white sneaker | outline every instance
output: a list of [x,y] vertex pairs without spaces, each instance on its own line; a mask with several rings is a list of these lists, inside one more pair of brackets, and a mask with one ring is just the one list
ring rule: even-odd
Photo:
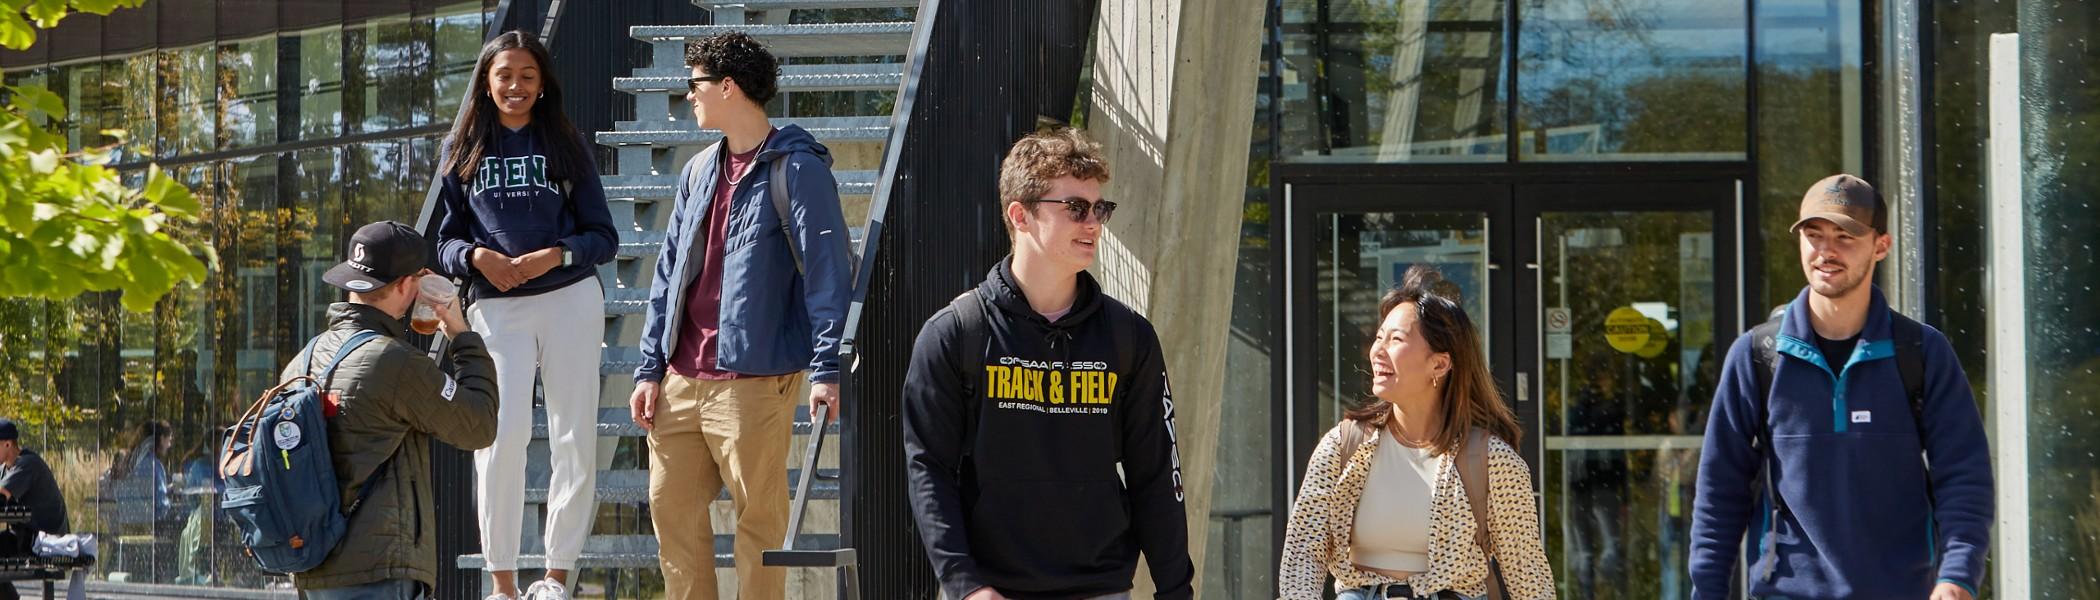
[[547,578],[534,583],[525,591],[524,600],[569,600],[569,596],[563,584],[551,578]]
[[485,600],[520,600],[517,598],[506,596],[500,593],[494,593],[486,597]]

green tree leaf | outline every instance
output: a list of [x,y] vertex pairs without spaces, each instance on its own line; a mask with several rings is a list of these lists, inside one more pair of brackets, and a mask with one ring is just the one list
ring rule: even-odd
[[64,117],[65,109],[62,98],[58,95],[41,86],[8,86],[8,90],[12,95],[11,103],[21,112],[39,112],[50,117]]
[[[193,235],[204,208],[189,190],[154,166],[139,189],[125,187],[119,173],[107,167],[109,148],[73,150],[64,136],[45,125],[67,118],[62,98],[38,86],[4,87],[9,100],[0,106],[0,298],[68,299],[86,292],[117,292],[125,309],[146,312],[178,285],[203,283],[218,257],[202,236]],[[0,0],[0,46],[25,50],[37,37],[25,14],[47,28],[72,12],[105,14],[118,8],[139,6],[143,0]]]
[[31,18],[35,20],[37,26],[46,29],[56,27],[61,19],[68,13],[68,2],[64,0],[36,0],[27,7],[27,12]]
[[36,36],[35,31],[17,10],[0,10],[0,47],[16,50],[26,50],[34,44]]

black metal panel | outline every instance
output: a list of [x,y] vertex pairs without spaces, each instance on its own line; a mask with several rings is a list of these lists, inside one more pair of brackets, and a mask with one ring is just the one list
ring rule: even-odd
[[216,3],[212,0],[165,0],[145,5],[145,9],[157,9],[157,36],[162,48],[175,48],[212,41],[216,38]]
[[[109,16],[100,18],[104,23],[100,52],[106,55],[122,55],[153,48],[158,44],[156,23],[157,15],[151,5],[135,8],[116,9]],[[90,18],[81,14],[69,18]]]
[[49,37],[40,39],[39,43],[48,41],[51,49],[50,60],[60,62],[97,56],[102,36],[103,24],[101,18],[66,18],[60,22],[58,26],[49,31]]
[[999,162],[1012,142],[1037,128],[1039,120],[1065,121],[1072,113],[1097,2],[1001,1],[938,2],[932,30],[898,162],[864,299],[867,315],[854,333],[858,341],[846,387],[851,399],[845,412],[842,523],[845,544],[858,550],[862,561],[859,578],[867,598],[932,598],[938,590],[912,519],[902,447],[899,396],[913,343],[924,320],[962,291],[974,286],[1010,246],[998,211],[996,181]]
[[217,0],[217,35],[224,40],[241,39],[273,32],[277,30],[279,12],[276,5],[276,0]]

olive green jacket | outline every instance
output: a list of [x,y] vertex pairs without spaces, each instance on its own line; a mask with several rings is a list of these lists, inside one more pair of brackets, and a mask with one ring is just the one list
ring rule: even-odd
[[[373,489],[351,515],[345,535],[326,560],[312,570],[292,575],[300,590],[344,587],[404,578],[434,586],[439,563],[435,543],[431,454],[432,438],[467,451],[487,447],[495,440],[498,397],[494,364],[479,334],[463,331],[452,338],[443,359],[454,367],[449,377],[427,354],[404,341],[404,322],[367,305],[343,302],[329,306],[329,329],[317,337],[312,368],[318,372],[346,340],[361,330],[374,330],[386,336],[360,347],[341,363],[328,386],[340,403],[340,412],[328,420],[329,443],[345,510],[351,507],[369,478]],[[279,378],[282,382],[298,375],[303,361],[295,359]]]

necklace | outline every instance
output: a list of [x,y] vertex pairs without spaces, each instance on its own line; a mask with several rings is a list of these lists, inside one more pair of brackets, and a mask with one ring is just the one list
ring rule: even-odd
[[1431,445],[1430,441],[1411,439],[1399,430],[1399,426],[1396,417],[1388,417],[1389,420],[1386,428],[1392,436],[1395,442],[1403,446],[1415,449],[1427,448]]

